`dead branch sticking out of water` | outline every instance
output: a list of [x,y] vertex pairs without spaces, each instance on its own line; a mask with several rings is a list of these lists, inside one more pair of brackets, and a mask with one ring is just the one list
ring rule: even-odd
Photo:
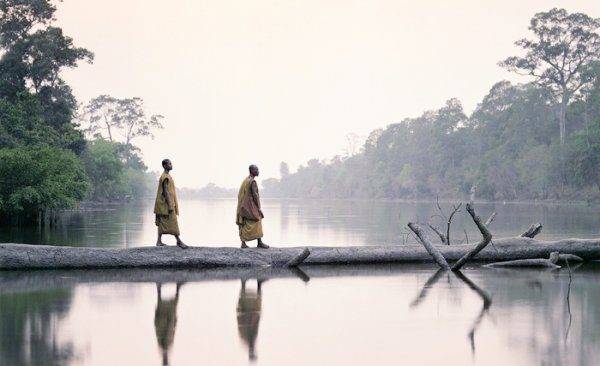
[[462,202],[457,205],[453,204],[452,206],[452,210],[449,215],[445,214],[439,203],[439,197],[436,197],[436,205],[440,214],[433,215],[441,218],[446,221],[446,233],[445,235],[440,232],[439,229],[430,224],[429,223],[429,227],[440,237],[442,244],[450,245],[450,230],[453,218],[457,212],[459,212],[462,205]]
[[522,237],[533,238],[541,232],[542,228],[542,224],[540,223],[534,223],[522,234],[519,236]]
[[484,224],[487,228],[492,223],[495,218],[497,214],[497,212],[493,212],[488,218]]
[[286,263],[287,268],[288,267],[296,267],[302,263],[310,254],[309,248],[305,248],[301,253],[296,256]]
[[446,269],[451,269],[448,263],[437,247],[431,243],[425,232],[418,224],[410,222],[408,226],[417,236],[420,242],[425,248],[427,252],[431,255],[434,260],[441,268]]
[[482,239],[476,246],[457,261],[451,268],[453,271],[457,271],[464,266],[465,263],[476,255],[491,242],[492,236],[491,232],[487,228],[476,214],[471,204],[467,204],[466,209],[480,231],[482,235]]

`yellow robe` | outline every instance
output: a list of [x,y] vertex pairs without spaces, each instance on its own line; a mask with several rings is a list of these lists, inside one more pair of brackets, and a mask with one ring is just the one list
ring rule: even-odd
[[261,219],[255,220],[243,217],[242,213],[244,204],[252,193],[253,185],[254,183],[255,194],[258,195],[256,184],[253,177],[249,176],[241,184],[238,195],[238,203],[236,215],[236,223],[238,226],[240,239],[245,242],[255,240],[263,237],[263,235]]
[[[176,193],[175,184],[171,176],[166,172],[161,175],[159,180],[154,210],[156,217],[156,221],[155,223],[158,227],[161,234],[181,235],[180,234],[177,217],[179,213]],[[163,193],[163,184],[165,180],[168,180],[167,191],[168,189],[169,202],[167,202]],[[169,208],[173,211],[169,213]]]

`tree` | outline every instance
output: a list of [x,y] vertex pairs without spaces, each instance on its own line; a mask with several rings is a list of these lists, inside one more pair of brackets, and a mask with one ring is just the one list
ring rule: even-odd
[[123,99],[119,101],[119,108],[117,110],[121,117],[121,127],[123,128],[125,136],[125,144],[130,146],[133,139],[140,136],[150,136],[152,139],[154,136],[152,132],[153,129],[160,129],[164,128],[162,124],[163,116],[161,115],[151,115],[148,119],[146,116],[142,99],[137,97],[127,99]]
[[87,126],[84,130],[86,133],[94,137],[99,137],[104,136],[103,131],[110,142],[114,142],[113,135],[113,130],[119,128],[120,120],[117,110],[118,100],[115,98],[108,95],[101,95],[93,99],[84,107],[82,118],[87,121]]
[[285,162],[281,162],[279,172],[280,170],[280,176],[282,179],[290,175],[288,164]]
[[[71,140],[67,147],[80,154],[84,146],[83,135],[75,129],[72,120],[76,102],[71,90],[60,76],[62,69],[76,67],[79,61],[92,61],[94,55],[86,49],[74,46],[72,38],[64,35],[61,29],[52,25],[55,20],[54,15],[56,8],[50,0],[0,0],[0,98],[9,103],[20,104],[31,95],[36,101],[27,100],[30,105],[36,104],[37,109],[35,118],[42,118],[37,125],[43,128],[50,126],[60,135],[68,135]],[[24,128],[34,135],[36,130],[31,125]]]
[[131,98],[120,99],[105,95],[101,95],[91,100],[84,108],[82,116],[83,123],[87,126],[84,130],[89,134],[96,137],[102,136],[113,142],[117,141],[116,132],[120,134],[125,145],[132,146],[132,142],[136,137],[145,136],[153,137],[153,130],[163,128],[162,121],[165,118],[161,115],[152,115],[147,118],[144,108],[144,104],[142,99],[137,97]]
[[0,149],[0,217],[35,219],[40,213],[73,207],[76,203],[85,197],[89,188],[89,183],[80,159],[71,151],[48,147],[42,148],[21,147],[12,149]]
[[566,136],[566,113],[568,104],[573,96],[585,85],[589,83],[589,79],[583,77],[585,68],[590,62],[600,59],[600,35],[596,32],[600,26],[600,19],[594,19],[582,13],[574,13],[570,14],[564,9],[555,8],[545,12],[538,13],[531,19],[529,28],[534,34],[534,39],[519,39],[515,44],[527,52],[524,56],[512,56],[499,63],[501,66],[520,74],[533,76],[538,84],[551,91],[555,96],[559,104],[559,119],[560,143],[564,144]]

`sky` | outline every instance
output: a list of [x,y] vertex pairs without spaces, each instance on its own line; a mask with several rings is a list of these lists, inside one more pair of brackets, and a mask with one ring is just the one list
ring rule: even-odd
[[278,177],[280,161],[288,162],[292,171],[312,158],[327,159],[345,152],[348,133],[366,137],[371,131],[442,106],[449,98],[459,98],[467,112],[472,111],[495,82],[502,80],[527,81],[496,66],[499,60],[518,53],[513,41],[528,35],[528,20],[537,12],[559,7],[600,18],[600,1],[502,0],[471,1],[325,0],[65,0],[58,5],[58,25],[80,46],[95,52],[94,64],[84,64],[63,74],[81,104],[103,93],[122,98],[137,96],[144,99],[148,114],[164,114],[164,129],[156,132],[155,139],[144,138],[134,141],[142,150],[144,160],[151,170],[160,171],[160,161],[168,156],[174,163],[173,175],[179,187],[200,187],[212,182],[225,187],[236,187],[247,174],[247,166],[253,162],[261,168],[261,178]]

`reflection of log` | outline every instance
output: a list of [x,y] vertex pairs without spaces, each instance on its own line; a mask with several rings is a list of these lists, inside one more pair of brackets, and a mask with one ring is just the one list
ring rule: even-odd
[[[152,268],[169,267],[192,268],[233,267],[259,267],[269,264],[273,266],[283,266],[302,251],[305,247],[261,249],[243,249],[231,247],[191,247],[185,250],[174,247],[144,247],[121,249],[59,247],[18,244],[0,244],[0,269],[61,268]],[[488,262],[521,259],[546,258],[554,251],[576,255],[586,260],[600,259],[600,239],[567,239],[556,241],[543,241],[527,238],[516,237],[510,238],[493,239],[495,248],[487,247],[470,260]],[[431,262],[431,255],[420,245],[398,245],[394,246],[320,247],[309,247],[311,254],[301,265],[305,266],[316,264],[362,264],[385,263]],[[456,260],[475,248],[473,244],[435,245],[448,262]]]
[[532,224],[524,233],[519,236],[522,237],[533,238],[542,231],[542,224],[540,223],[534,223],[536,224]]
[[408,223],[409,228],[416,234],[420,242],[438,265],[442,268],[449,269],[450,267],[443,255],[441,254],[439,249],[432,244],[424,231],[420,226],[414,223]]
[[558,257],[558,262],[562,263],[573,262],[582,262],[583,260],[582,258],[576,255],[570,254],[564,254],[560,253]]
[[456,277],[462,281],[481,298],[483,303],[482,308],[477,316],[474,321],[468,334],[470,340],[472,352],[475,353],[475,334],[483,319],[485,314],[487,313],[492,303],[491,297],[483,290],[476,285],[463,274],[459,270],[455,272]]
[[410,307],[415,307],[419,305],[423,301],[427,295],[428,290],[436,284],[444,273],[448,273],[444,269],[440,268],[428,279],[415,299],[411,302]]

